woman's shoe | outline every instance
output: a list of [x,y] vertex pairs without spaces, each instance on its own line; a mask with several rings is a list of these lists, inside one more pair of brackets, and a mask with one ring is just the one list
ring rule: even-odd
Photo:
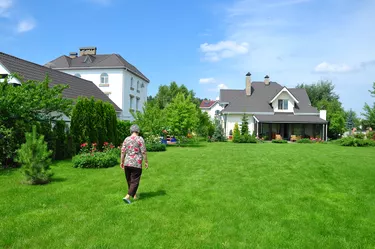
[[127,200],[124,196],[123,201],[127,204],[131,204],[131,202],[128,198]]

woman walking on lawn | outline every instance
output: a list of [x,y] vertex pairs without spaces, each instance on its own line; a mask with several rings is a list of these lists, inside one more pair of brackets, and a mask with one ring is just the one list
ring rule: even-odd
[[125,174],[128,186],[128,193],[123,199],[125,203],[129,204],[131,203],[130,198],[137,199],[136,193],[138,188],[142,172],[142,165],[143,159],[145,162],[145,168],[148,169],[148,162],[146,149],[144,139],[139,135],[140,131],[138,125],[132,125],[130,129],[131,136],[127,137],[124,141],[122,146],[121,155],[121,167],[125,172]]

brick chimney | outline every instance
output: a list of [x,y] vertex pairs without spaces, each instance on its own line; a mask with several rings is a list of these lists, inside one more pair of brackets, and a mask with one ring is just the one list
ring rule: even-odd
[[80,53],[79,52],[80,56],[89,55],[96,55],[97,49],[96,47],[83,47],[79,49]]
[[246,95],[249,96],[251,95],[251,84],[252,86],[251,78],[251,74],[249,71],[246,75]]
[[76,52],[70,52],[69,57],[72,58],[76,58],[78,55],[78,53]]
[[270,84],[270,80],[268,75],[267,74],[264,78],[264,81],[265,85],[269,85]]

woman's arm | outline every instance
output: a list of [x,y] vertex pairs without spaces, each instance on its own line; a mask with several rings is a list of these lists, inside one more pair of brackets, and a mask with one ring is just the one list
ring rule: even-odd
[[125,147],[125,142],[124,140],[121,150],[121,162],[120,166],[123,170],[124,168],[124,164],[126,152]]
[[142,156],[145,163],[145,167],[147,170],[148,166],[148,161],[146,148],[144,139],[142,138],[141,137],[140,151],[141,149]]

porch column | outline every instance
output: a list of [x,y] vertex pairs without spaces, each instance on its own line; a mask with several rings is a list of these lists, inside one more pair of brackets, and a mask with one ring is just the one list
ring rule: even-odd
[[258,122],[257,121],[257,125],[256,129],[257,127],[256,136],[259,137],[259,127],[260,123]]
[[326,141],[328,141],[328,124],[325,124],[325,128],[326,132],[325,133],[326,137]]

